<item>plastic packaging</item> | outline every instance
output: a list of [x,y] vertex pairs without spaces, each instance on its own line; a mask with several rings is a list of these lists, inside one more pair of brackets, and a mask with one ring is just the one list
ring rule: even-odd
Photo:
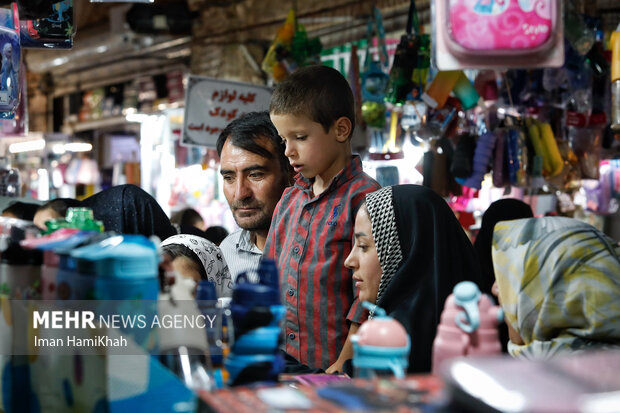
[[611,82],[611,98],[612,102],[611,113],[611,128],[616,131],[620,130],[620,31],[618,30],[612,33],[611,39],[612,59]]
[[501,346],[497,326],[503,319],[503,312],[499,306],[494,306],[491,298],[485,294],[481,294],[477,285],[469,281],[464,281],[459,283],[454,287],[453,292],[447,299],[441,316],[433,346],[432,371],[437,374],[443,361],[459,356],[501,354]]
[[442,70],[452,70],[464,68],[556,67],[563,65],[563,41],[562,4],[559,0],[522,1],[466,0],[435,0],[431,2],[434,26],[434,57],[438,68]]
[[20,69],[21,49],[19,37],[18,16],[16,2],[11,9],[0,9],[0,50],[1,58],[0,81],[0,119],[13,119],[19,102],[20,92],[20,76],[22,75]]
[[446,102],[459,77],[462,72],[458,71],[439,71],[436,75],[429,87],[422,96],[423,101],[432,108],[437,109],[441,109]]
[[386,312],[382,308],[364,301],[362,305],[374,313],[374,317],[364,322],[355,335],[351,338],[354,353],[352,362],[355,372],[355,377],[368,379],[378,376],[391,375],[399,379],[404,378],[409,363],[410,339],[404,327],[395,319],[386,315]]
[[480,96],[471,82],[465,75],[461,70],[452,90],[455,96],[461,101],[462,107],[464,110],[468,110],[478,105],[481,101]]
[[73,0],[60,0],[50,3],[47,16],[41,18],[20,20],[19,24],[20,28],[20,40],[23,48],[71,49],[73,45],[73,37],[75,33],[75,28],[73,14]]
[[471,188],[480,189],[483,178],[487,171],[493,152],[495,146],[496,138],[495,134],[488,132],[478,138],[473,160],[473,172],[471,176],[465,180],[464,185]]
[[584,20],[574,7],[573,0],[565,0],[564,3],[565,8],[564,13],[565,36],[573,48],[581,55],[586,55],[590,50],[594,44],[595,40],[595,32],[585,24]]

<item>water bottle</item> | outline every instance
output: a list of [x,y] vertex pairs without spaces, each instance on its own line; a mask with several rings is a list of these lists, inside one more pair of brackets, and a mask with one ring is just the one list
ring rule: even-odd
[[365,378],[370,379],[379,376],[392,376],[399,379],[404,377],[409,363],[410,339],[404,327],[394,318],[387,316],[384,309],[368,302],[362,302],[364,307],[374,312],[374,317],[364,322],[360,327],[356,334],[351,337],[354,353],[352,362],[355,378]]
[[[159,347],[159,360],[182,380],[187,387],[195,391],[210,391],[216,388],[215,380],[213,375],[206,334],[202,330],[193,328],[174,329],[161,327],[158,331]],[[164,299],[158,301],[158,313],[161,320],[166,316],[172,317],[185,316],[195,319],[200,314],[197,306],[194,302],[187,300],[180,300]]]
[[223,318],[227,316],[218,305],[218,302],[215,283],[204,280],[198,284],[196,291],[196,301],[199,311],[205,316],[206,334],[216,388],[222,388],[228,380],[228,374],[224,367],[224,360],[225,354],[223,335]]
[[86,231],[104,232],[104,227],[102,221],[95,220],[93,211],[89,208],[68,208],[65,218],[61,218],[50,220],[46,222],[47,229],[42,232],[45,234],[50,234],[62,228],[75,228]]
[[444,360],[459,356],[474,355],[501,354],[501,347],[498,331],[498,324],[503,318],[503,312],[499,306],[495,306],[491,298],[485,294],[481,294],[477,285],[469,281],[463,281],[455,286],[451,295],[447,298],[435,339],[433,343],[433,352],[432,365],[433,373],[438,373],[440,365]]
[[279,324],[285,313],[285,308],[280,304],[279,281],[277,269],[274,260],[263,258],[258,269],[259,283],[250,283],[247,279],[247,274],[243,273],[237,277],[230,306],[234,331],[234,341],[230,353],[225,361],[225,367],[229,374],[228,384],[233,386],[255,382],[275,382],[284,366],[284,361],[278,350],[281,337],[281,331]]

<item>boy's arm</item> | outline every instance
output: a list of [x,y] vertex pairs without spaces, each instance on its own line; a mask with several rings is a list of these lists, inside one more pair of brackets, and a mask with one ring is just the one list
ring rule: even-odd
[[356,333],[360,325],[360,324],[353,322],[352,321],[346,341],[336,362],[329,367],[326,371],[326,373],[331,374],[335,372],[341,372],[345,361],[353,358],[353,347],[351,339],[352,335]]

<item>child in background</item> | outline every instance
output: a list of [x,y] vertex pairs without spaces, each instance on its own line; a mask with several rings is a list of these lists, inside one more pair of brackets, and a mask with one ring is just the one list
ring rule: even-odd
[[275,209],[265,248],[266,255],[276,260],[280,276],[283,303],[287,310],[284,326],[286,352],[311,368],[322,368],[329,372],[340,371],[345,360],[352,357],[352,346],[348,337],[354,333],[362,320],[363,311],[357,300],[350,271],[343,264],[352,247],[354,217],[365,195],[378,189],[380,185],[363,171],[360,157],[352,154],[350,139],[355,123],[353,94],[346,79],[337,70],[322,66],[310,66],[298,70],[277,86],[271,98],[270,117],[286,146],[285,153],[296,174],[294,186],[287,188]]
[[162,252],[166,254],[171,261],[171,266],[174,271],[187,278],[193,279],[197,286],[201,280],[208,280],[215,284],[218,297],[231,297],[233,284],[228,267],[222,254],[218,246],[206,239],[198,236],[187,234],[179,234],[168,238],[160,244]]

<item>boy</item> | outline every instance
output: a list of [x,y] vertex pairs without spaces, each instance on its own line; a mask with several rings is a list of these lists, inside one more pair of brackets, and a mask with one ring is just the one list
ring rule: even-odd
[[354,217],[365,194],[379,189],[380,185],[363,171],[359,156],[352,156],[350,139],[355,123],[353,94],[346,80],[337,70],[322,66],[310,66],[297,71],[277,86],[271,99],[270,112],[271,119],[286,146],[285,154],[296,173],[294,186],[286,189],[275,210],[265,247],[266,255],[276,259],[280,275],[283,303],[287,310],[284,326],[286,352],[308,367],[325,369],[328,373],[341,370],[343,361],[352,357],[352,345],[348,337],[354,333],[361,322],[362,310],[356,299],[351,273],[343,264],[352,247]]

